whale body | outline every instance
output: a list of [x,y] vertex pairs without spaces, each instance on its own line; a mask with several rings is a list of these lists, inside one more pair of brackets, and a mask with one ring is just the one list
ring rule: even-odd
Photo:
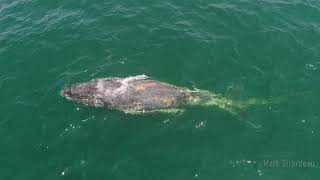
[[282,102],[284,98],[263,99],[251,98],[247,100],[234,100],[205,90],[193,89],[189,89],[184,87],[180,87],[156,80],[150,79],[144,75],[137,76],[132,76],[124,78],[115,77],[94,79],[88,82],[74,84],[61,90],[60,95],[69,100],[78,102],[86,105],[100,107],[105,107],[109,109],[114,109],[122,111],[126,113],[135,114],[143,113],[162,112],[171,113],[184,112],[184,107],[196,105],[209,106],[216,106],[228,112],[240,120],[255,128],[259,128],[262,127],[251,122],[246,118],[243,118],[243,114],[242,109],[250,107],[253,105],[259,105]]
[[194,105],[205,104],[211,102],[219,101],[210,92],[199,90],[191,90],[187,88],[180,87],[159,81],[150,79],[144,75],[140,75],[138,76],[134,76],[123,78],[116,77],[95,79],[91,81],[87,82],[74,84],[68,87],[65,87],[60,93],[61,95],[69,100],[78,102],[87,105],[99,107],[105,107],[111,109],[116,109],[128,113],[151,112],[173,109],[180,109],[187,105]]

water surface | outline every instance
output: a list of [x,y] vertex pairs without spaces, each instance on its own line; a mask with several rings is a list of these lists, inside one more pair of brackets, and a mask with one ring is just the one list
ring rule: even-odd
[[[320,130],[319,98],[320,70],[320,2],[313,0],[291,0],[227,1],[221,0],[171,1],[132,1],[128,0],[108,1],[77,1],[3,0],[0,4],[0,155],[0,175],[1,179],[144,179],[300,179],[318,179],[320,162],[319,150]],[[94,78],[114,76],[123,77],[145,74],[155,79],[190,88],[206,89],[232,98],[245,99],[250,97],[261,98],[290,96],[287,100],[280,103],[254,107],[244,110],[246,117],[264,126],[257,130],[240,121],[221,109],[206,107],[189,108],[183,115],[177,116],[163,114],[135,116],[99,108],[88,107],[66,101],[58,95],[63,87],[77,82],[88,81]],[[275,167],[264,162],[269,160],[274,162],[283,160],[292,161],[314,162],[315,166],[310,168],[292,167]]]

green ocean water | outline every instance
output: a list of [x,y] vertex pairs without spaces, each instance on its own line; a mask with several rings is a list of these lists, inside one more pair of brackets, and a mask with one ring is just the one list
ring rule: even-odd
[[[312,180],[320,178],[320,3],[316,0],[247,0],[235,1],[215,0],[175,1],[171,0],[157,1],[138,1],[124,0],[112,1],[82,0],[78,1],[0,0],[0,180],[48,179],[149,180],[216,179],[220,180],[245,179],[281,180],[285,179]],[[132,115],[110,110],[85,106],[67,101],[59,95],[60,89],[71,84],[103,77],[124,77],[145,74],[152,78],[180,86],[207,90],[235,99],[286,97],[284,102],[254,106],[243,110],[245,117],[263,127],[259,129],[254,129],[223,110],[213,107],[190,107],[181,115],[160,114]],[[300,162],[312,164],[310,167],[302,167]]]

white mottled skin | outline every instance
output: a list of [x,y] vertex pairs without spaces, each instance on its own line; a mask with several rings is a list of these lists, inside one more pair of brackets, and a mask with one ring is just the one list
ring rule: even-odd
[[115,77],[111,79],[116,79],[116,81],[121,83],[121,86],[113,91],[113,93],[109,92],[107,88],[106,90],[104,87],[104,80],[107,80],[111,78],[108,78],[98,79],[96,87],[98,90],[100,92],[107,96],[111,94],[114,96],[125,93],[129,86],[129,83],[136,80],[141,80],[149,78],[145,75],[140,75],[136,76],[130,76],[126,78],[119,78]]
[[104,92],[105,90],[103,84],[103,80],[102,79],[98,79],[97,82],[96,88],[97,88],[99,92]]

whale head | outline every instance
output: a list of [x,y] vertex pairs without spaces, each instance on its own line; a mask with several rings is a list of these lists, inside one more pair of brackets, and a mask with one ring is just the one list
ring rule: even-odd
[[99,95],[98,90],[96,87],[96,82],[92,81],[90,82],[84,83],[74,84],[68,87],[63,88],[60,93],[61,96],[64,97],[69,100],[74,101],[88,105],[101,106],[103,106],[103,104],[99,98],[98,97]]

